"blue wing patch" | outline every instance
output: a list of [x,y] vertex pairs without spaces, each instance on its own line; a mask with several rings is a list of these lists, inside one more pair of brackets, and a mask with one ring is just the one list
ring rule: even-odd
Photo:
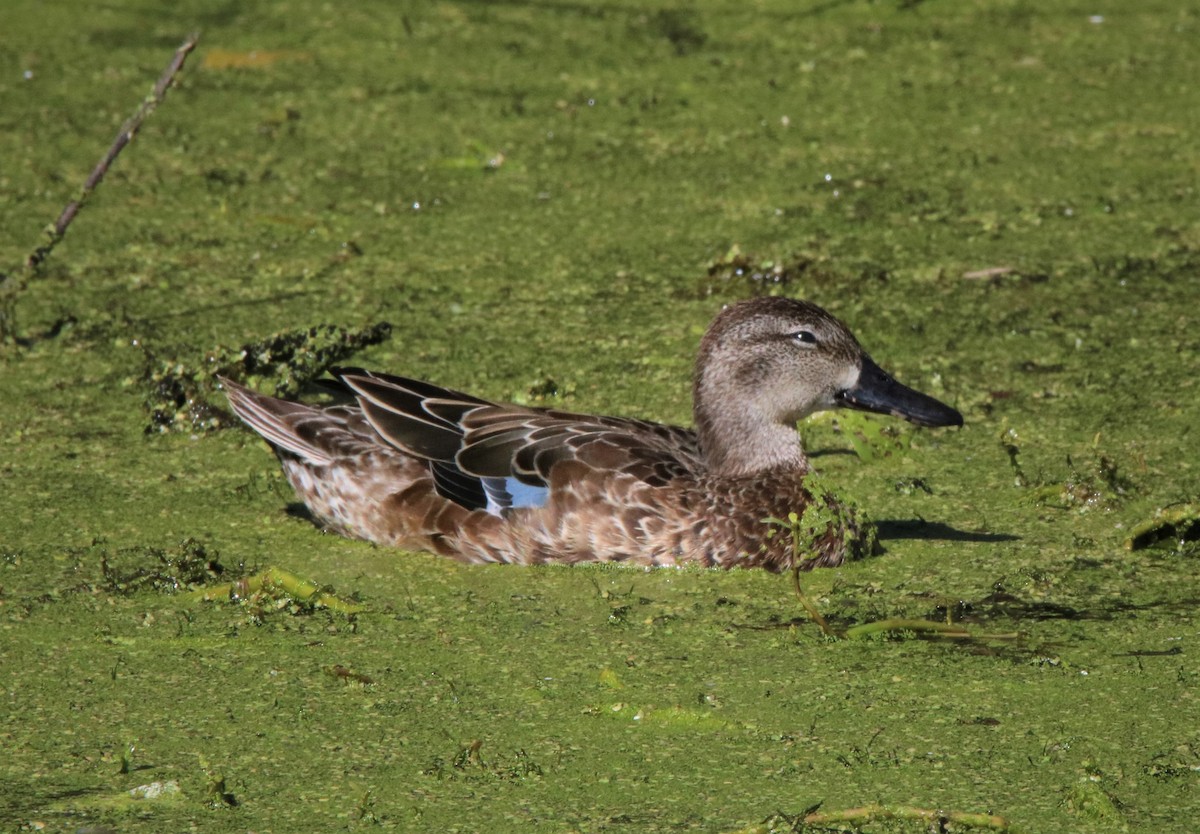
[[487,511],[494,515],[500,515],[503,510],[514,508],[537,508],[545,506],[549,496],[549,487],[528,485],[513,477],[486,477],[480,479],[487,498]]

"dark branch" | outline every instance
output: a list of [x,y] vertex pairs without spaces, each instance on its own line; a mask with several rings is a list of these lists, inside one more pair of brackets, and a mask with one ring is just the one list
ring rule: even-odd
[[199,33],[189,35],[176,51],[172,59],[138,109],[123,125],[109,148],[91,172],[76,197],[67,204],[55,222],[44,229],[45,241],[30,252],[21,270],[14,275],[0,274],[0,344],[15,338],[15,311],[16,299],[27,287],[29,282],[65,235],[69,227],[122,151],[133,139],[143,123],[163,100],[168,90],[198,42]]
[[48,240],[29,254],[25,265],[27,272],[34,273],[65,234],[67,229],[123,149],[131,142],[143,123],[162,101],[189,54],[197,45],[198,33],[192,33],[181,45],[147,97],[142,102],[137,112],[125,122],[107,151],[91,172],[76,198],[67,204],[54,224],[46,228]]

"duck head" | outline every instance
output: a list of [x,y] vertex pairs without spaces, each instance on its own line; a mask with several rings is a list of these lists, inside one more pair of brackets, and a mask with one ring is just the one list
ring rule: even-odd
[[961,426],[961,413],[933,398],[900,384],[871,360],[845,325],[817,306],[802,301],[768,296],[731,305],[717,316],[702,339],[694,377],[694,417],[702,451],[711,470],[725,476],[744,476],[779,467],[809,468],[795,428],[796,422],[820,410],[849,408],[894,415],[923,426]]

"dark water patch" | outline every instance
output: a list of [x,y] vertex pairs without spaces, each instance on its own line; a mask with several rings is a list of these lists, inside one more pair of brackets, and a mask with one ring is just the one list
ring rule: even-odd
[[887,519],[875,521],[880,540],[906,540],[911,539],[968,542],[986,542],[995,543],[1021,540],[1017,534],[962,530],[945,523],[927,521],[923,519]]

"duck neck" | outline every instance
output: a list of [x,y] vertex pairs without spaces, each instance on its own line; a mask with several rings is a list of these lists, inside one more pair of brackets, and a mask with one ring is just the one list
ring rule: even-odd
[[810,469],[800,438],[793,425],[784,424],[769,418],[751,403],[741,403],[736,411],[706,408],[697,401],[694,415],[700,447],[710,472],[715,475],[725,477],[749,477],[772,470],[793,470],[803,474]]

